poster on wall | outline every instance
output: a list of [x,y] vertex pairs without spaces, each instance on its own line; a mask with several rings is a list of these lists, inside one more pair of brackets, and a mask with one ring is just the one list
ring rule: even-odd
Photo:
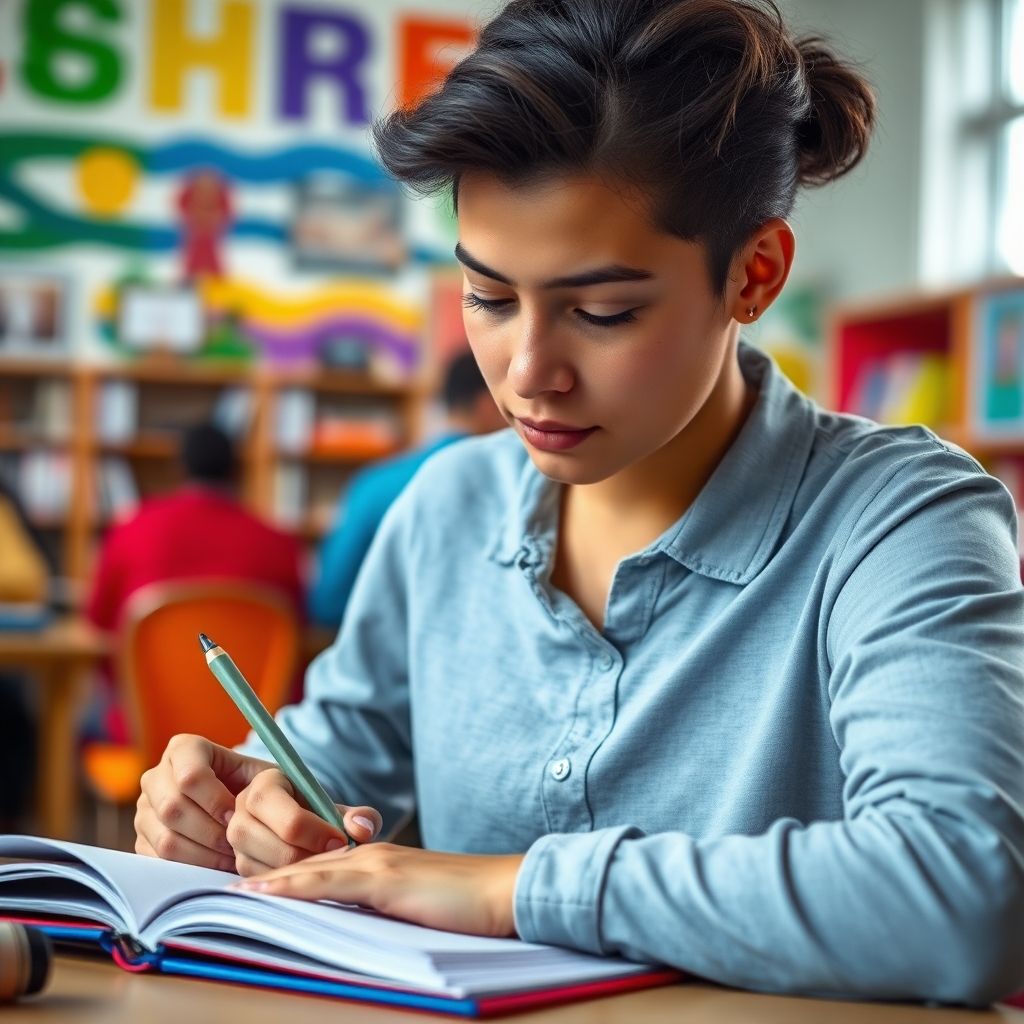
[[68,281],[64,276],[50,272],[12,265],[0,267],[0,356],[15,356],[39,358],[60,358],[66,356],[68,349]]
[[974,362],[972,368],[974,429],[979,436],[995,438],[1024,435],[1024,290],[990,294],[979,299],[976,320],[977,344],[971,346]]

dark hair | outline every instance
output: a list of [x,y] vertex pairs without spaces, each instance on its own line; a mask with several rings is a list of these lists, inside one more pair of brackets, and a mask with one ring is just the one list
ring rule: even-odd
[[232,441],[224,431],[209,422],[187,427],[182,438],[182,461],[188,479],[205,483],[224,484],[234,482],[237,466],[236,455]]
[[442,392],[445,407],[450,412],[467,409],[472,406],[479,395],[487,390],[486,384],[475,358],[471,351],[465,351],[453,357],[447,367]]
[[875,119],[875,96],[865,79],[818,37],[793,38],[773,0],[513,0],[482,30],[477,47],[450,72],[440,89],[412,109],[400,109],[374,124],[373,136],[381,161],[393,176],[427,195],[449,188],[456,203],[460,176],[475,169],[492,172],[514,185],[558,174],[585,173],[636,185],[650,198],[652,220],[666,232],[707,245],[712,286],[722,296],[733,256],[756,229],[772,218],[791,214],[798,185],[820,185],[847,173],[863,157]]

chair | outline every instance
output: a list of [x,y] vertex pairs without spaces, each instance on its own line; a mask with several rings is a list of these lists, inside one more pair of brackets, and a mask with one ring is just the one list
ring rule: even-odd
[[95,742],[85,745],[82,754],[84,773],[97,799],[97,838],[101,845],[116,846],[120,808],[137,800],[141,773],[158,762],[170,738],[179,732],[196,733],[227,747],[242,742],[250,727],[209,670],[197,638],[202,631],[227,650],[271,714],[286,702],[298,663],[301,627],[288,601],[275,589],[239,580],[160,581],[137,590],[128,601],[114,645],[119,689],[133,739],[133,746]]

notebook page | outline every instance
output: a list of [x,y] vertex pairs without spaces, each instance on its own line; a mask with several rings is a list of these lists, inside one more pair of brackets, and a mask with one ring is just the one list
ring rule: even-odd
[[[27,836],[0,836],[0,857],[12,857],[42,861],[79,862],[107,881],[123,900],[125,908],[125,924],[130,932],[137,934],[145,924],[162,909],[192,894],[222,889],[239,878],[234,874],[65,841]],[[60,912],[60,907],[55,905],[54,912]],[[37,864],[35,869],[46,870]]]

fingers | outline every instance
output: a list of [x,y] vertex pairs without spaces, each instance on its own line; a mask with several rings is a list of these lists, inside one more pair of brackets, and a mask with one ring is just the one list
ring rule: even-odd
[[178,735],[172,738],[164,755],[170,765],[170,777],[176,789],[201,808],[211,818],[224,826],[235,808],[235,795],[218,775],[214,765],[225,775],[234,776],[240,766],[236,763],[241,756],[199,737]]
[[225,870],[234,870],[234,854],[223,827],[234,812],[235,796],[217,774],[222,771],[233,785],[265,768],[267,763],[240,755],[197,736],[179,735],[172,738],[158,764],[143,774],[135,821],[139,852]]
[[[183,862],[225,871],[235,871],[234,853],[222,832],[214,847],[197,842],[167,827],[159,818],[146,795],[142,794],[137,805],[135,824],[137,834],[135,846],[136,852],[142,855]],[[202,815],[201,811],[196,807],[193,814]]]
[[374,872],[357,868],[361,858],[357,849],[345,849],[326,855],[314,857],[297,864],[282,867],[263,874],[258,878],[245,880],[234,884],[233,888],[307,900],[329,899],[339,902],[373,906]]
[[382,818],[379,812],[373,808],[365,806],[359,807],[349,807],[344,810],[344,822],[346,834],[358,843],[367,843],[380,833],[382,826]]
[[313,854],[346,847],[347,840],[344,834],[298,803],[292,785],[279,770],[272,768],[259,773],[236,798],[235,811],[227,828],[227,837],[236,854],[236,867],[240,874],[255,874],[269,866],[273,868],[297,862]]

